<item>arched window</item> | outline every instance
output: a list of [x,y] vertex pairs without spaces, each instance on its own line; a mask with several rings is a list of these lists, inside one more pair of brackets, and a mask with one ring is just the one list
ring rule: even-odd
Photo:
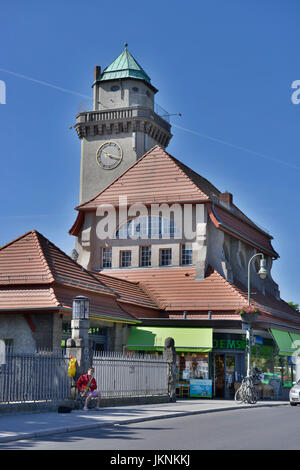
[[155,239],[160,238],[174,238],[175,235],[179,234],[179,231],[174,221],[168,218],[155,216],[154,217],[148,216],[143,216],[130,220],[118,229],[116,233],[116,238],[121,239],[126,239],[130,238],[135,239],[146,239],[151,238]]

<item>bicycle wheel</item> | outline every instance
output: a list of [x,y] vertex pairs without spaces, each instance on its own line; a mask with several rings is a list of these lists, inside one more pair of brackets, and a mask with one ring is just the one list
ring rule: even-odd
[[244,401],[244,397],[245,399],[244,395],[244,389],[241,387],[239,387],[236,392],[234,398],[237,403],[243,403]]
[[246,397],[247,403],[251,404],[255,404],[257,402],[257,398],[258,398],[256,389],[254,387],[248,386],[246,390]]
[[255,387],[254,389],[253,387],[252,392],[253,396],[252,394],[253,402],[251,403],[255,404],[258,400],[259,396],[258,397],[258,393]]

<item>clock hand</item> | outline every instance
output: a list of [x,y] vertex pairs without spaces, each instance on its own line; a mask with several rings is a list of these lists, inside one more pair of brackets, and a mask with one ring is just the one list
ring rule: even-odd
[[109,153],[104,150],[102,151],[108,156],[115,159],[119,159],[118,160],[122,158],[120,156],[116,156]]

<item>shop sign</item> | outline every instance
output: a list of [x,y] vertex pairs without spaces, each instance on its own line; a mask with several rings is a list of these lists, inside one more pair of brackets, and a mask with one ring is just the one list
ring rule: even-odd
[[191,379],[190,382],[190,397],[207,398],[211,398],[212,396],[212,380],[206,379]]
[[213,348],[216,349],[223,349],[240,350],[244,350],[246,347],[246,340],[244,339],[213,339]]
[[259,336],[255,336],[255,344],[263,345],[264,343],[263,338]]

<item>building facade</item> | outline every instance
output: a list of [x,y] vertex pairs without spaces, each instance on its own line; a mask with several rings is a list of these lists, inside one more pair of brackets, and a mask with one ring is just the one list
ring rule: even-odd
[[[132,157],[132,148],[123,151],[123,167],[112,173],[108,167],[102,167],[102,176],[98,188],[90,192],[90,199],[82,198],[78,207],[78,215],[70,232],[76,239],[77,261],[89,271],[138,283],[156,303],[160,310],[160,317],[137,316],[142,320],[142,325],[132,327],[127,346],[128,351],[162,351],[164,337],[173,335],[178,355],[178,393],[195,396],[199,393],[204,396],[232,397],[245,372],[246,331],[240,317],[235,313],[236,309],[247,304],[248,263],[254,257],[250,265],[251,285],[251,303],[259,307],[262,314],[254,327],[252,350],[253,366],[261,367],[265,374],[264,394],[277,394],[289,386],[294,371],[289,357],[276,342],[277,331],[300,333],[297,313],[280,298],[279,287],[272,277],[272,264],[279,257],[272,245],[272,236],[247,217],[234,203],[232,194],[220,191],[211,183],[166,151],[168,141],[152,143],[152,148],[143,147]],[[119,114],[138,102],[129,100],[133,95],[126,77],[131,74],[130,67],[120,60],[121,56],[99,76],[96,85],[94,108],[99,96],[100,106],[114,102],[119,110],[114,119],[115,128],[123,129],[118,124]],[[260,260],[263,256],[266,264],[267,275],[264,280],[259,276]],[[144,72],[136,81],[144,86],[149,87],[148,75]],[[152,108],[152,96],[137,104],[142,108]],[[94,160],[98,153],[96,144],[92,151]],[[122,145],[122,134],[115,139]],[[118,89],[113,81],[118,76]],[[101,147],[98,135],[94,140]],[[118,91],[115,100],[110,95]],[[81,135],[83,142],[87,138]],[[123,102],[118,98],[123,95]]]
[[[93,109],[81,112],[76,117],[75,128],[81,143],[80,188],[76,219],[69,232],[76,238],[76,252],[72,259],[35,230],[0,248],[0,338],[19,348],[60,347],[70,335],[72,300],[76,295],[85,295],[91,300],[91,319],[90,338],[95,351],[107,350],[161,354],[167,337],[174,337],[177,356],[177,390],[178,396],[232,398],[245,373],[246,348],[251,346],[252,366],[262,369],[264,376],[261,392],[263,397],[283,397],[296,374],[293,358],[300,335],[299,314],[280,298],[279,287],[272,277],[272,266],[279,256],[272,246],[272,236],[252,221],[234,203],[232,194],[218,190],[213,184],[166,151],[172,135],[167,113],[159,111],[154,100],[157,91],[148,75],[126,48],[107,68],[95,67],[93,87]],[[248,304],[248,267],[250,259],[251,290],[250,303],[259,309],[260,315],[253,325],[251,344],[246,344],[246,327],[236,310]],[[265,280],[259,276],[261,258],[266,266]]]

